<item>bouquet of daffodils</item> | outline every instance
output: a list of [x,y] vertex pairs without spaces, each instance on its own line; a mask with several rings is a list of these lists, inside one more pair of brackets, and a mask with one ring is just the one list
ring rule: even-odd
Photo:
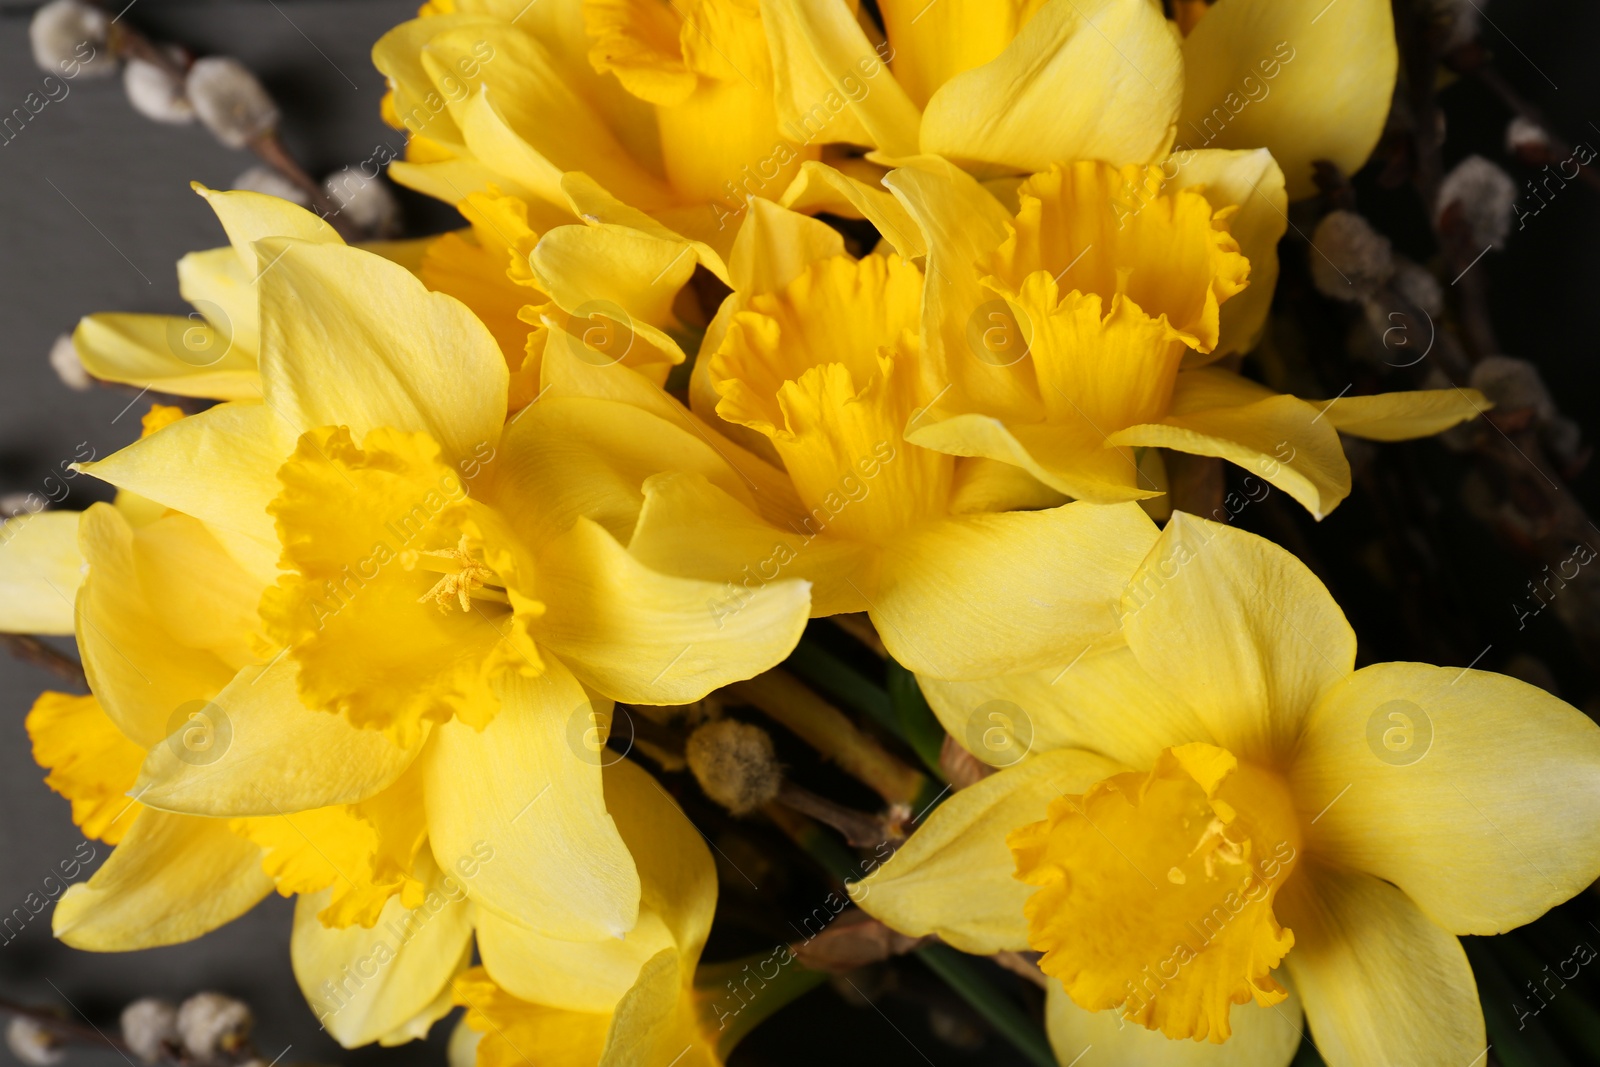
[[[1530,924],[1600,877],[1600,727],[1541,687],[1459,663],[1373,662],[1304,555],[1240,528],[1238,512],[1275,492],[1320,521],[1352,493],[1351,455],[1381,464],[1386,442],[1439,436],[1494,463],[1502,401],[1464,312],[1433,360],[1375,390],[1294,396],[1266,352],[1282,243],[1369,336],[1443,315],[1433,270],[1399,257],[1357,212],[1349,176],[1393,138],[1408,138],[1448,273],[1507,229],[1489,175],[1439,175],[1429,96],[1441,56],[1466,63],[1453,5],[1350,0],[433,0],[374,44],[388,121],[408,137],[391,179],[458,208],[468,226],[433,238],[367,243],[318,198],[197,188],[228,240],[177,265],[190,317],[105,313],[82,319],[71,349],[90,378],[152,389],[139,441],[73,469],[116,488],[114,503],[20,513],[2,527],[0,627],[16,635],[73,635],[86,691],[42,693],[26,721],[36,757],[85,836],[115,848],[53,904],[54,936],[85,952],[125,952],[202,937],[275,893],[295,899],[292,965],[310,1011],[344,1047],[420,1039],[460,1006],[449,1054],[455,1067],[708,1067],[813,986],[909,957],[949,985],[951,1000],[1030,1064],[1481,1065],[1504,1006],[1484,1007],[1462,940]],[[198,61],[171,97],[273,159],[275,109],[240,67],[217,102]],[[822,905],[750,955],[759,880],[802,880]],[[142,1008],[124,1037],[149,1059],[201,1063],[173,1015]]]

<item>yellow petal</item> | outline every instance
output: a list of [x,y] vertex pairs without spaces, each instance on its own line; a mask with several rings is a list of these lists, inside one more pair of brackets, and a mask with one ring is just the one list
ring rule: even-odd
[[80,696],[48,691],[41,694],[24,720],[36,763],[50,771],[44,783],[71,802],[73,821],[86,836],[116,845],[143,807],[130,797],[145,751],[127,739],[104,713],[94,695]]
[[1077,1006],[1058,983],[1052,982],[1046,992],[1045,1019],[1048,1037],[1059,1062],[1066,1064],[1093,1048],[1092,1062],[1102,1067],[1288,1067],[1303,1040],[1302,1008],[1291,987],[1288,1001],[1263,1008],[1253,1003],[1236,1006],[1230,1016],[1232,1034],[1224,1044],[1170,1039],[1161,1034],[1127,1023],[1114,1011],[1089,1012]]
[[1036,172],[1062,161],[1099,158],[1114,164],[1155,162],[1171,143],[1183,91],[1181,59],[1177,43],[1162,14],[1149,0],[1097,0],[1091,3],[1061,2],[1045,5],[993,62],[953,77],[928,102],[921,131],[920,150],[985,170]]
[[[550,47],[508,22],[496,27],[478,26],[456,29],[430,38],[421,60],[436,84],[452,79],[458,88],[446,100],[473,156],[559,203],[559,175],[571,171],[582,172],[626,202],[648,211],[671,201],[670,189],[637,160],[603,116],[567,75],[566,64],[554,55]],[[485,49],[492,49],[492,58],[484,59]]]
[[481,858],[479,873],[466,884],[469,895],[482,907],[547,936],[581,941],[623,936],[636,922],[641,883],[632,859],[604,805],[599,762],[583,740],[607,707],[598,708],[559,660],[546,655],[544,673],[533,679],[510,673],[502,676],[502,710],[480,731],[455,720],[436,729],[423,763],[430,843],[442,868],[451,869],[459,857],[471,855]]
[[[788,285],[815,263],[843,255],[845,251],[842,235],[832,227],[821,221],[761,198],[753,198],[750,203],[750,215],[740,227],[728,262],[732,285],[736,292],[747,294],[778,291]],[[818,163],[808,163],[802,173],[814,173],[818,169],[838,174]],[[878,189],[878,195],[892,202],[888,194]]]
[[1160,490],[1156,483],[1141,471],[1130,449],[1109,446],[1107,436],[1082,418],[1052,423],[1014,423],[1010,425],[993,416],[970,413],[944,417],[930,415],[916,424],[906,438],[917,445],[953,455],[983,458],[1014,466],[1054,490],[1079,500],[1108,504],[1157,496]]
[[211,652],[231,667],[254,661],[262,627],[257,611],[262,592],[261,581],[246,571],[228,554],[212,528],[183,513],[168,512],[135,528],[135,563],[143,589],[156,600],[165,629],[179,645]]
[[718,616],[712,605],[727,594],[726,583],[671,577],[645,567],[597,523],[581,518],[571,531],[546,547],[541,557],[539,590],[547,609],[537,628],[539,642],[558,654],[584,683],[614,699],[646,704],[685,704],[733,681],[747,679],[779,663],[797,644],[809,613],[809,583],[783,579],[754,590],[738,611]]
[[597,1067],[630,1067],[642,1063],[676,1063],[673,1067],[717,1067],[721,1060],[713,1053],[697,1022],[692,991],[686,980],[691,962],[670,948],[657,954],[642,968],[638,982],[618,1004],[607,1035],[606,1048]]
[[[551,1067],[595,1067],[603,1054],[611,1018],[609,1014],[572,1012],[538,1005],[520,999],[500,988],[480,966],[457,978],[452,987],[457,1002],[468,1007],[462,1023],[482,1034],[476,1043],[476,1067],[522,1067],[535,1062]],[[540,1060],[534,1061],[524,1049],[537,1050]]]
[[198,183],[191,183],[191,187],[206,201],[217,215],[240,262],[253,278],[264,273],[277,252],[269,252],[264,259],[254,243],[272,237],[289,238],[319,244],[344,245],[343,240],[332,226],[308,210],[277,197],[250,191],[218,191],[209,189]]
[[[210,359],[222,353],[212,347],[213,335],[197,327],[204,323],[227,347],[227,355],[232,358],[249,358],[253,366],[260,348],[258,297],[254,259],[247,267],[230,245],[219,248],[192,252],[180,258],[177,267],[180,294],[199,312],[199,319],[189,316],[196,332],[183,334],[180,357]],[[250,396],[224,399],[243,399],[260,397],[258,374]]]
[[613,73],[630,93],[652,103],[663,105],[680,104],[696,88],[697,76],[685,63],[680,37],[684,19],[670,7],[636,0],[591,0],[583,5],[586,30],[593,41],[589,54],[592,65],[599,73]]
[[353,727],[344,717],[306,708],[298,697],[298,665],[286,655],[265,667],[245,667],[217,694],[178,723],[171,736],[154,743],[140,773],[137,789],[143,801],[161,809],[211,816],[265,816],[358,802],[388,787],[407,769],[418,750],[399,748],[381,731]]
[[214,328],[197,312],[187,317],[133,314],[97,314],[81,319],[72,339],[86,370],[97,378],[176,395],[231,400],[258,399],[262,390],[254,352],[234,344],[232,336]]
[[936,808],[895,855],[864,880],[850,885],[850,894],[859,906],[900,933],[915,936],[935,934],[962,951],[978,954],[1027,949],[1028,930],[1022,907],[1035,890],[1012,877],[1015,868],[1005,839],[1012,830],[1043,818],[1050,802],[1064,794],[1080,792],[1118,769],[1111,761],[1086,752],[1068,750],[1045,753],[952,794]]
[[373,929],[356,926],[330,930],[317,919],[317,912],[327,905],[330,890],[297,899],[290,949],[296,981],[323,1028],[347,1049],[379,1040],[429,1007],[468,961],[472,936],[471,910],[460,884],[442,876],[429,884],[426,897],[414,908],[406,908],[399,897],[391,897]]
[[1286,231],[1288,222],[1283,173],[1267,149],[1226,151],[1211,149],[1179,149],[1163,163],[1163,175],[1176,174],[1165,187],[1169,189],[1197,188],[1218,212],[1235,204],[1239,210],[1229,218],[1228,229],[1250,266],[1250,284],[1221,307],[1219,341],[1208,355],[1190,351],[1185,362],[1211,362],[1228,355],[1252,351],[1265,326],[1278,276],[1277,244]]
[[485,911],[477,919],[478,946],[484,967],[501,987],[521,999],[544,1006],[570,1011],[609,1013],[636,980],[643,965],[660,950],[674,947],[673,938],[654,909],[642,908],[636,925],[622,938],[576,941],[546,937]]
[[530,263],[541,284],[572,320],[566,329],[596,349],[590,355],[595,363],[622,363],[632,366],[653,362],[681,363],[685,355],[670,333],[680,326],[671,306],[698,263],[693,244],[680,237],[663,238],[620,224],[561,226],[548,232],[531,255]]
[[1021,29],[1044,5],[1042,0],[962,0],[934,7],[911,0],[889,0],[880,7],[891,47],[895,77],[919,107],[924,106],[937,89],[957,74],[987,64],[999,56]]
[[80,545],[91,569],[77,600],[77,631],[85,672],[106,713],[129,739],[142,747],[154,747],[166,737],[172,721],[192,706],[197,709],[232,678],[232,670],[216,654],[179,645],[161,622],[160,601],[144,588],[135,562],[135,534],[116,508],[98,503],[83,513],[79,529]]
[[508,369],[494,338],[460,301],[428,290],[413,274],[381,257],[347,247],[273,239],[262,243],[262,250],[274,264],[259,280],[263,326],[262,367],[266,404],[299,433],[327,425],[347,425],[359,438],[378,426],[430,433],[451,461],[472,455],[479,446],[496,443],[505,414]]
[[1117,628],[1117,603],[1128,580],[1156,540],[1155,526],[1135,504],[1108,506],[1073,503],[1048,511],[964,516],[929,525],[885,550],[877,589],[869,592],[872,618],[893,658],[919,674],[948,679],[969,679],[1046,668]]
[[810,614],[814,617],[867,610],[860,590],[871,585],[872,549],[844,539],[786,529],[767,522],[699,475],[674,473],[651,476],[643,485],[645,497],[628,551],[649,569],[662,573],[719,584],[706,606],[718,621],[733,617],[750,604],[755,593],[775,581],[797,578],[811,582]]
[[1492,934],[1526,924],[1600,877],[1600,727],[1585,715],[1535,686],[1496,674],[1404,663],[1369,665],[1326,693],[1303,730],[1293,777],[1303,810],[1324,811],[1309,836],[1317,856],[1382,878],[1402,888],[1436,923],[1457,934]]
[[998,200],[967,173],[940,159],[894,170],[882,180],[920,227],[928,255],[922,313],[922,343],[926,374],[943,385],[952,384],[952,392],[973,409],[1019,411],[1038,404],[1012,371],[997,365],[987,352],[976,351],[970,340],[976,317],[978,337],[989,322],[983,315],[999,302],[992,292],[982,286],[979,265],[1007,238],[1011,217]]
[[[889,49],[875,49],[846,3],[808,3],[803,0],[771,0],[763,5],[775,64],[792,72],[787,91],[779,97],[780,114],[805,128],[807,117],[818,103],[834,111],[833,98],[812,92],[824,86],[848,100],[853,114],[870,143],[893,158],[916,154],[920,113],[901,85],[884,68],[882,57]],[[804,85],[806,96],[797,98],[795,90]]]
[[1289,552],[1255,535],[1179,512],[1175,513],[1123,597],[1123,627],[1129,644],[1144,670],[1191,706],[1221,745],[1246,760],[1271,764],[1274,757],[1288,751],[1319,695],[1353,671],[1356,638],[1337,605],[1316,577]]
[[608,764],[604,771],[607,805],[638,867],[642,888],[640,921],[624,938],[585,942],[555,941],[483,913],[478,919],[478,939],[485,967],[502,987],[524,1000],[574,1011],[610,1012],[637,979],[643,966],[663,948],[676,948],[685,958],[696,959],[709,929],[716,898],[715,866],[700,834],[646,772],[625,758]]
[[[1349,494],[1351,484],[1348,464],[1334,427],[1308,403],[1287,395],[1198,409],[1194,405],[1217,401],[1216,377],[1203,385],[1194,378],[1200,375],[1220,376],[1232,373],[1204,368],[1180,373],[1174,395],[1172,412],[1160,422],[1133,426],[1113,433],[1109,439],[1116,445],[1166,448],[1226,459],[1265,479],[1298,501],[1317,518],[1323,518]],[[1243,399],[1247,386],[1232,389],[1230,399]],[[1193,385],[1195,396],[1183,395]]]
[[[869,183],[821,161],[807,161],[801,165],[800,171],[782,197],[782,205],[797,211],[829,212],[849,217],[859,216],[871,221],[889,247],[878,252],[892,251],[906,259],[923,256],[927,251],[917,224],[903,206],[882,187],[881,177]],[[746,286],[735,281],[734,288],[739,292],[775,289],[788,282],[787,277],[781,283],[765,286]]]
[[949,509],[955,514],[1020,510],[1038,510],[1056,507],[1067,502],[1067,497],[1020,467],[987,458],[976,457],[957,464]]
[[280,490],[276,472],[292,449],[288,428],[269,407],[259,404],[227,403],[183,419],[99,461],[83,464],[78,468],[106,482],[192,516],[210,525],[239,562],[268,582],[276,572],[277,538],[267,506]]
[[1493,406],[1480,391],[1456,388],[1448,390],[1422,390],[1340,398],[1329,402],[1312,401],[1339,432],[1378,441],[1398,441],[1434,435],[1471,418]]
[[[431,39],[455,28],[497,28],[498,20],[479,13],[464,12],[404,22],[385,33],[372,48],[373,63],[385,76],[393,95],[393,111],[398,123],[413,136],[425,133],[429,140],[460,145],[463,139],[443,96],[439,93],[422,61],[425,48]],[[460,197],[442,197],[452,202]],[[457,81],[457,94],[462,91]]]
[[1212,737],[1195,712],[1141,668],[1130,650],[1125,647],[1066,651],[1063,666],[969,682],[946,682],[919,677],[921,688],[945,730],[981,760],[1001,768],[1018,762],[1030,753],[1072,748],[1096,752],[1129,767],[1151,766],[1162,749],[1194,741],[1212,741]]
[[78,547],[79,512],[49,510],[16,516],[0,523],[0,632],[64,635],[73,633],[73,603],[84,576],[85,563]]
[[1370,1063],[1463,1064],[1482,1057],[1486,1046],[1483,1017],[1472,971],[1458,940],[1432,923],[1402,891],[1370,875],[1312,863],[1303,864],[1278,896],[1283,918],[1295,931],[1296,944],[1285,963],[1303,1002],[1313,1041],[1328,1067],[1352,1067]]
[[179,943],[196,938],[240,916],[271,891],[272,882],[261,870],[259,848],[229,831],[226,822],[150,810],[141,813],[115,850],[88,882],[72,885],[58,902],[52,920],[53,934],[74,948],[91,951],[125,951]]
[[1390,5],[1382,0],[1358,0],[1326,6],[1315,3],[1283,3],[1276,0],[1219,0],[1182,42],[1183,100],[1177,138],[1190,148],[1267,148],[1283,169],[1290,200],[1314,193],[1312,162],[1331,160],[1347,175],[1359,169],[1377,143],[1390,108],[1399,60]]
[[666,418],[629,404],[588,398],[551,396],[529,407],[512,419],[500,448],[491,500],[526,541],[537,545],[564,533],[581,517],[588,517],[622,539],[630,535],[644,499],[642,486],[646,478],[665,469],[700,474],[739,501],[751,504],[752,485],[727,461],[727,449],[697,427],[680,407]]

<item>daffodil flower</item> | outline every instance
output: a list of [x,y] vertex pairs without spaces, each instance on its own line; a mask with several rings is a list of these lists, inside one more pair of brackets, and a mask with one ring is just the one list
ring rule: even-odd
[[411,132],[407,160],[391,168],[397,180],[451,203],[493,186],[532,204],[536,226],[555,219],[631,222],[641,218],[697,244],[709,264],[719,265],[733,239],[746,196],[779,196],[803,159],[819,156],[779,127],[773,89],[774,72],[759,4],[751,0],[698,0],[671,6],[647,0],[559,0],[533,8],[503,0],[450,0],[424,5],[420,18],[394,28],[374,48],[374,61],[391,83],[384,111],[390,122]]
[[[1301,1015],[1330,1067],[1373,1063],[1462,1064],[1482,1055],[1486,1039],[1473,975],[1456,935],[1498,933],[1532,921],[1600,876],[1600,728],[1573,707],[1526,683],[1488,672],[1395,662],[1355,669],[1356,638],[1324,587],[1289,553],[1247,533],[1177,513],[1132,581],[1124,600],[1124,644],[1091,652],[1064,670],[972,683],[922,683],[940,719],[958,740],[1003,711],[1008,735],[1032,751],[943,803],[889,862],[853,890],[861,907],[905,934],[938,936],[969,953],[1035,949],[1050,980],[1047,1017],[1053,1047],[1064,1064],[1090,1046],[1105,1064],[1288,1064],[1302,1040]],[[995,751],[979,743],[973,753],[994,763]]]
[[[700,365],[719,398],[713,413],[753,455],[736,467],[750,484],[748,502],[686,464],[639,464],[641,505],[628,552],[651,569],[720,584],[707,606],[719,621],[739,620],[751,596],[791,575],[810,581],[812,614],[867,611],[897,659],[935,677],[972,678],[1044,666],[1060,653],[1060,645],[1038,635],[1071,631],[1088,644],[1116,628],[1116,602],[1124,581],[1155,538],[1155,527],[1137,506],[1070,504],[1025,473],[995,462],[965,460],[919,447],[904,436],[927,402],[917,332],[922,281],[917,268],[897,257],[850,258],[836,233],[817,220],[763,204],[734,254],[744,281],[775,286],[729,305],[713,324]],[[551,343],[542,364],[549,395],[611,396],[647,411],[687,418],[671,397],[627,368],[594,364],[576,355],[572,345]]]
[[893,171],[885,180],[920,224],[929,246],[923,334],[934,379],[949,387],[908,437],[927,448],[1013,463],[1069,497],[1104,502],[1153,497],[1165,488],[1140,465],[1140,452],[1157,447],[1228,459],[1281,488],[1320,519],[1350,493],[1350,474],[1338,433],[1389,441],[1433,434],[1474,416],[1489,405],[1476,390],[1446,389],[1307,401],[1277,394],[1224,368],[1202,365],[1219,350],[1229,303],[1254,283],[1253,268],[1229,228],[1239,214],[1234,204],[1218,207],[1209,192],[1168,182],[1161,168],[1086,162],[1052,167],[1021,182],[1011,211],[969,175],[943,161],[925,161]]
[[[716,895],[716,870],[702,837],[645,771],[624,760],[605,770],[606,801],[638,863],[643,891],[640,924],[624,940],[578,946],[530,945],[509,953],[484,949],[483,964],[458,978],[453,985],[454,1000],[468,1009],[463,1021],[469,1040],[476,1039],[474,1056],[458,1058],[454,1053],[462,1035],[452,1042],[452,1067],[513,1067],[533,1061],[557,1067],[607,1067],[651,1063],[716,1067],[722,1063],[716,1052],[717,1033],[693,987],[693,975],[712,922]],[[538,964],[554,950],[565,954],[565,972],[556,974]]]
[[[1330,6],[1316,0],[1221,0],[1208,6],[1181,4],[1176,26],[1149,0],[968,0],[930,5],[914,0],[885,0],[880,6],[894,81],[869,80],[859,63],[884,51],[843,0],[768,0],[763,9],[781,68],[779,114],[790,122],[812,121],[818,141],[867,143],[889,160],[932,153],[959,163],[980,176],[1041,172],[1057,162],[1098,159],[1115,164],[1148,164],[1188,152],[1266,148],[1282,168],[1291,200],[1314,193],[1312,162],[1330,160],[1349,173],[1362,166],[1379,139],[1390,105],[1399,62],[1390,7],[1381,0],[1358,0]],[[832,110],[845,111],[849,122],[817,122]]]
[[[505,424],[507,365],[488,331],[451,297],[429,292],[406,269],[355,248],[280,237],[253,241],[260,304],[262,401],[227,403],[169,423],[86,470],[152,503],[136,527],[118,509],[98,504],[78,520],[87,578],[77,595],[77,639],[97,704],[124,740],[109,777],[140,801],[137,820],[105,867],[65,897],[55,920],[63,937],[92,948],[123,949],[187,939],[230,919],[271,887],[306,897],[329,892],[314,914],[328,927],[371,926],[392,908],[419,908],[436,880],[487,849],[494,853],[462,890],[475,908],[545,937],[577,941],[621,936],[637,924],[639,887],[634,863],[605,810],[590,733],[603,733],[612,698],[679,704],[778,662],[794,644],[807,617],[807,584],[787,578],[759,591],[736,620],[716,620],[706,607],[722,586],[660,574],[637,562],[616,538],[632,529],[639,498],[610,488],[634,449],[748,492],[712,448],[621,403],[552,396]],[[184,709],[196,703],[228,728],[213,758],[193,759]]]

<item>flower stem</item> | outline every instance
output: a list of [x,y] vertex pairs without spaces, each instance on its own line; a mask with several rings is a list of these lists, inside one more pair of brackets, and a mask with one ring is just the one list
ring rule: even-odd
[[889,804],[912,805],[925,789],[929,779],[888,752],[878,742],[858,728],[850,719],[787,672],[776,668],[747,681],[736,683],[728,688],[734,696],[753,705],[795,733],[824,756],[833,759],[841,769],[874,789]]
[[1017,1004],[993,986],[978,968],[974,960],[944,945],[928,945],[915,950],[916,956],[957,993],[981,1016],[1037,1067],[1056,1067],[1056,1061],[1043,1030]]
[[[719,1058],[725,1060],[740,1041],[766,1019],[826,980],[827,974],[804,967],[787,944],[770,951],[726,962],[701,965],[694,974],[695,996],[703,1030],[709,1035],[714,1035]],[[777,967],[776,975],[768,979],[764,971],[765,967]],[[751,978],[760,985],[751,989]],[[740,989],[750,995],[747,1001]]]

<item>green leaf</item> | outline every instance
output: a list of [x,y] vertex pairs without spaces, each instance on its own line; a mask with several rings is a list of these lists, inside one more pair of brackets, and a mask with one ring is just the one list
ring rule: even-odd
[[942,781],[947,780],[939,762],[946,734],[924,697],[913,673],[891,659],[887,665],[887,685],[888,693],[899,727],[899,733],[932,772]]

